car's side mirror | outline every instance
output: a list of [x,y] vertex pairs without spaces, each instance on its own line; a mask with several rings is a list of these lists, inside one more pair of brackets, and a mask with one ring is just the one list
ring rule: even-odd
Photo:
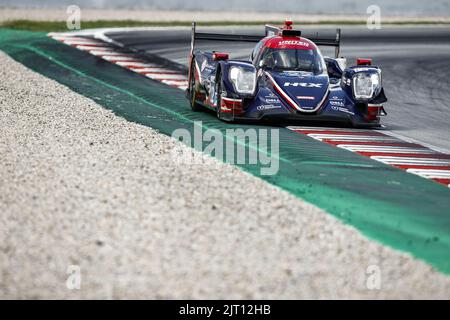
[[259,67],[262,68],[266,66],[266,61],[263,59],[262,58],[259,62]]

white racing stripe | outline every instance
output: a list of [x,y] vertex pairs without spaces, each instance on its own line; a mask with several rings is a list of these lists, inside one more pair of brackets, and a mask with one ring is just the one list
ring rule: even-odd
[[351,151],[358,152],[375,152],[398,153],[407,153],[428,154],[432,154],[437,153],[432,150],[424,148],[417,148],[399,147],[387,146],[365,145],[349,145],[339,144],[338,147]]
[[368,136],[358,135],[341,135],[319,134],[308,134],[310,137],[321,140],[325,139],[329,140],[344,141],[399,141],[398,139],[390,137],[384,136],[374,136],[366,135]]
[[105,60],[110,61],[129,61],[142,62],[142,60],[134,57],[130,55],[125,55],[121,54],[123,55],[113,56],[105,56],[101,57]]
[[89,41],[78,40],[74,40],[70,39],[72,40],[63,40],[64,43],[70,45],[77,45],[94,46],[104,46],[104,44],[99,42]]
[[162,80],[161,82],[165,83],[166,84],[180,87],[183,86],[187,86],[188,82],[187,80],[178,81],[168,80]]
[[[125,56],[133,56],[132,54],[126,54],[118,52],[112,51],[106,51],[100,50],[94,49],[96,50],[91,50],[90,53],[97,56],[109,56],[114,57],[127,55]],[[137,55],[133,55],[135,56]]]
[[445,159],[433,158],[418,158],[400,157],[378,156],[371,156],[370,158],[387,164],[406,165],[450,165],[450,158],[449,160]]
[[165,73],[169,74],[172,73],[176,73],[175,71],[164,68],[163,68],[156,66],[154,67],[140,68],[138,71],[141,73]]
[[448,170],[442,170],[424,169],[407,169],[406,171],[410,173],[416,174],[427,178],[434,179],[450,179],[450,171]]
[[115,63],[123,67],[126,67],[131,69],[135,69],[134,71],[138,72],[142,70],[147,67],[152,67],[156,66],[156,65],[152,63],[140,62],[133,62],[119,61]]
[[156,80],[182,80],[187,81],[187,77],[185,75],[177,74],[145,74],[146,77]]
[[335,131],[338,133],[342,131],[347,132],[347,131],[351,131],[356,133],[366,132],[371,133],[375,132],[379,132],[380,131],[363,129],[348,128],[344,128],[324,127],[314,127],[292,126],[288,126],[287,129],[298,131]]
[[67,36],[52,36],[53,39],[59,41],[63,42],[66,41],[87,41],[94,42],[91,40],[89,40],[85,38],[76,37],[72,36],[73,37]]
[[91,52],[95,50],[95,51],[100,52],[114,52],[115,50],[115,49],[108,46],[98,46],[92,47],[94,46],[89,46],[77,45],[76,48],[80,50],[87,51]]

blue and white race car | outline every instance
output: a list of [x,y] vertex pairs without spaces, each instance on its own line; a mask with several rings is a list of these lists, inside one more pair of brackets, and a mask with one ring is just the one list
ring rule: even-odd
[[[346,59],[339,58],[340,38],[340,29],[336,30],[336,37],[332,39],[308,39],[301,36],[301,31],[292,29],[292,21],[287,20],[283,27],[266,26],[266,37],[258,36],[228,34],[198,33],[193,25],[189,74],[189,85],[187,93],[193,111],[198,111],[205,107],[215,111],[219,119],[227,121],[241,120],[280,119],[306,121],[343,122],[355,126],[371,127],[380,125],[380,116],[386,114],[382,104],[387,101],[382,85],[381,68],[371,65],[371,59],[357,59],[356,66],[346,67]],[[257,42],[249,60],[231,60],[228,53],[212,51],[208,52],[197,50],[195,44],[197,40],[236,41]],[[317,46],[335,46],[335,58],[324,57]]]

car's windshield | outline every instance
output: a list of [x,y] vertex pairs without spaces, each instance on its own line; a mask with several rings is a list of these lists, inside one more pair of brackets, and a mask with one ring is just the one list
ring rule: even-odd
[[308,50],[298,49],[282,49],[266,48],[261,57],[262,65],[266,68],[272,69],[291,70],[310,72],[316,74],[320,74],[324,72],[324,64],[323,59],[319,51],[315,49]]

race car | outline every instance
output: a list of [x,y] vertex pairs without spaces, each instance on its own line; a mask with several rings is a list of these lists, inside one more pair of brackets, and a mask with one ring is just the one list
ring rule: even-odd
[[[382,85],[381,68],[372,65],[372,60],[357,58],[356,65],[346,68],[346,58],[339,58],[340,42],[340,29],[336,29],[336,35],[334,39],[314,38],[304,38],[301,31],[293,29],[291,20],[286,20],[284,26],[280,27],[265,25],[265,36],[260,36],[229,34],[196,33],[196,23],[192,27],[188,95],[192,110],[197,111],[207,108],[216,112],[218,118],[225,121],[275,119],[335,122],[343,122],[356,127],[371,127],[380,126],[380,116],[386,115],[383,105],[387,100]],[[196,40],[257,42],[248,60],[232,60],[228,53],[213,51],[202,51],[195,48]],[[324,57],[318,46],[335,46],[335,58]]]

